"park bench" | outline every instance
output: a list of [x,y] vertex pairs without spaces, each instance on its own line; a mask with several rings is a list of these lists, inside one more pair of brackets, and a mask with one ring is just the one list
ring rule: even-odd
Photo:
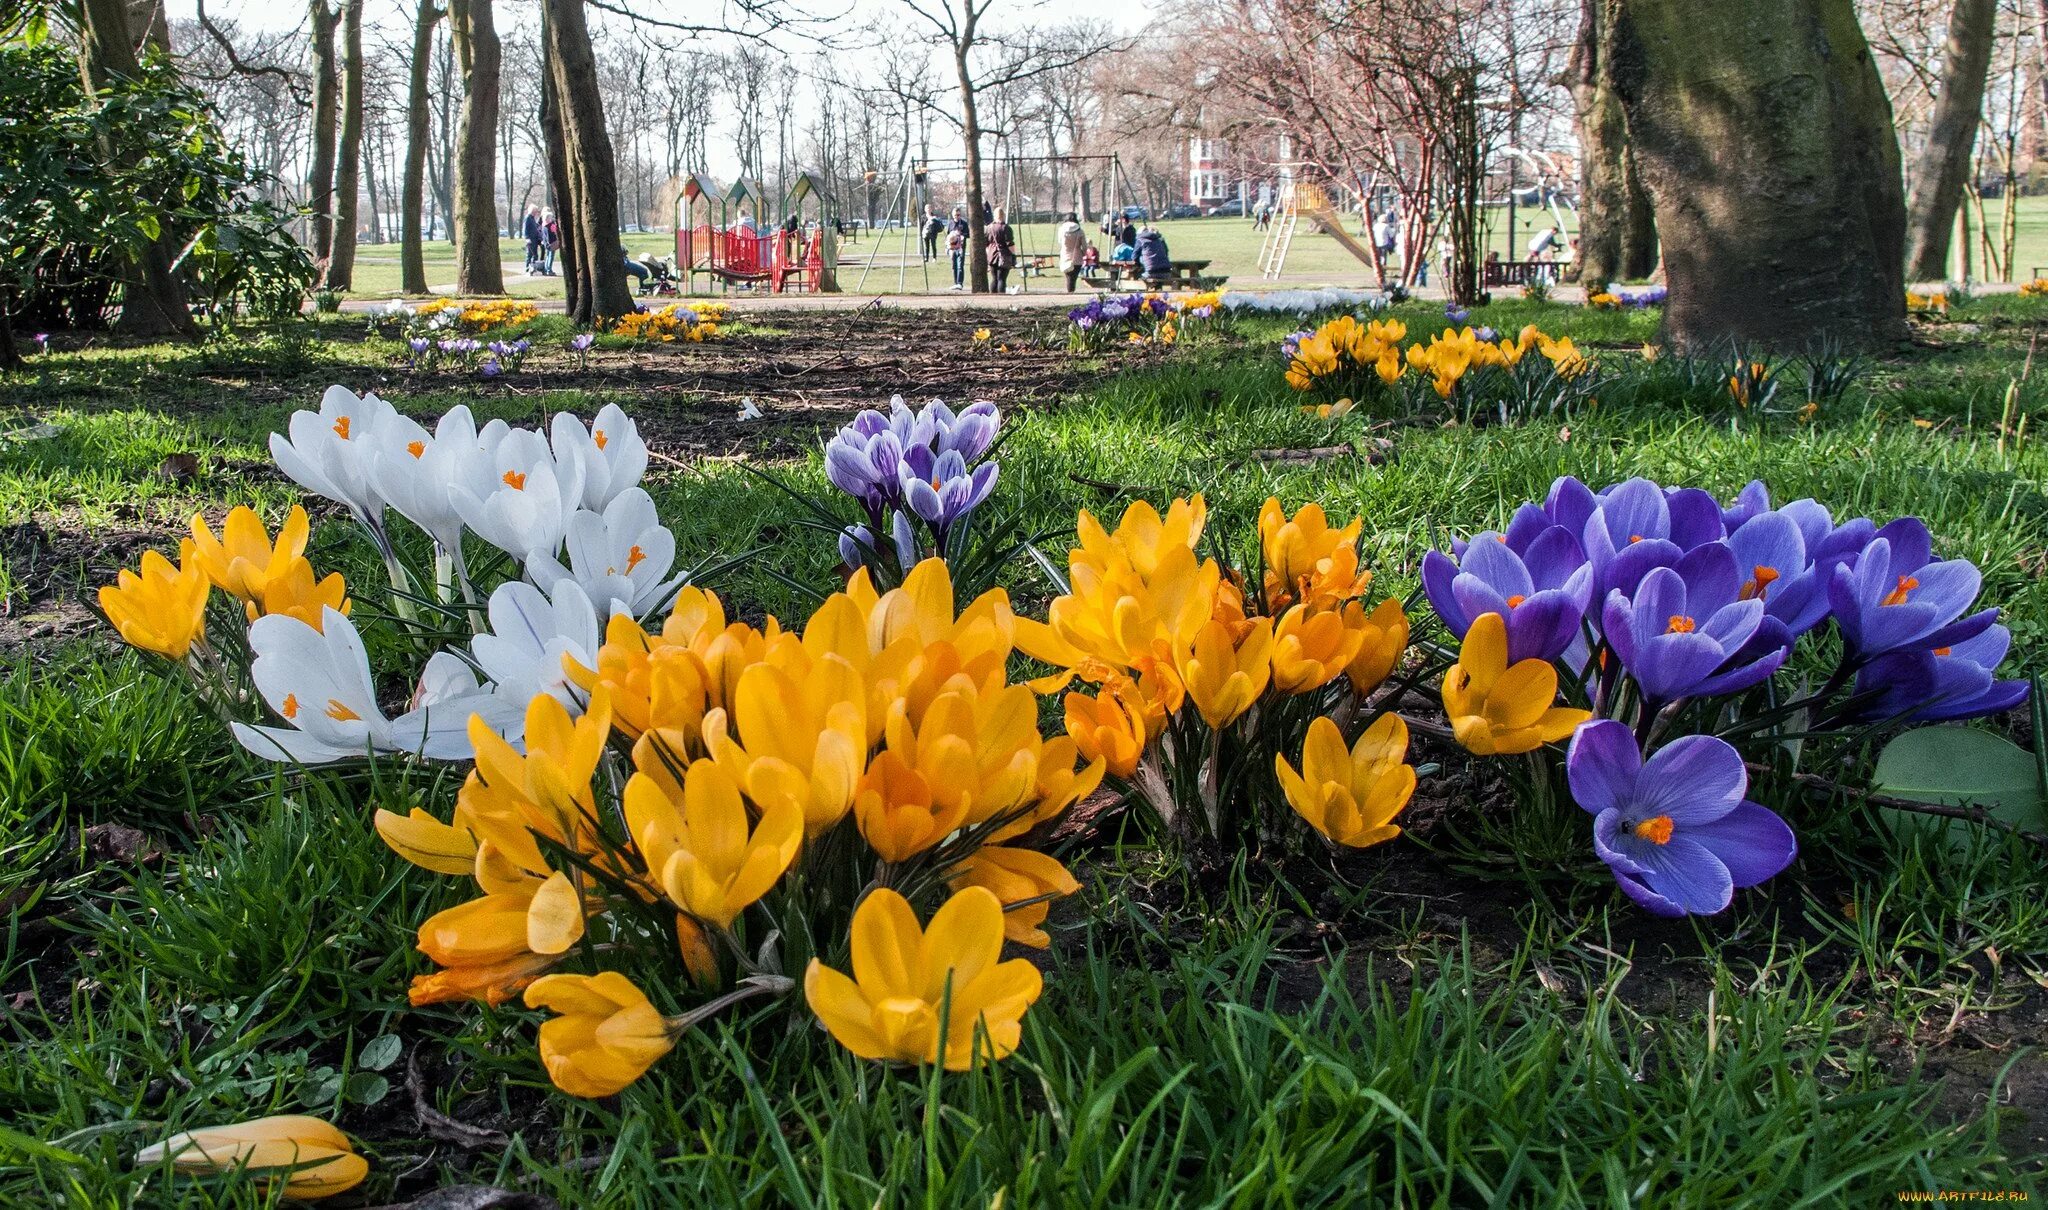
[[1490,261],[1482,264],[1482,288],[1519,285],[1541,282],[1547,285],[1557,284],[1565,267],[1560,261]]

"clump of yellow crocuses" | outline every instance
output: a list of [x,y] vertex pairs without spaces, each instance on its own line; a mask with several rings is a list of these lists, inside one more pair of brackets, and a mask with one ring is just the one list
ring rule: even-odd
[[[1050,603],[1045,621],[1017,620],[1018,648],[1061,671],[1034,684],[1050,693],[1083,681],[1094,688],[1068,690],[1063,705],[1068,731],[1079,750],[1131,788],[1165,830],[1189,842],[1252,845],[1284,829],[1286,804],[1320,833],[1339,844],[1366,845],[1394,835],[1380,826],[1404,805],[1414,785],[1388,773],[1367,796],[1374,826],[1362,826],[1325,808],[1323,792],[1289,794],[1265,772],[1301,752],[1304,734],[1341,745],[1341,727],[1367,727],[1392,704],[1372,701],[1408,646],[1408,621],[1399,599],[1369,600],[1373,578],[1358,559],[1362,521],[1333,526],[1321,505],[1310,503],[1289,516],[1276,498],[1267,500],[1258,517],[1258,567],[1249,574],[1195,554],[1208,518],[1200,495],[1173,501],[1164,515],[1143,501],[1130,505],[1112,532],[1084,510],[1078,518],[1079,547],[1069,553],[1069,592]],[[1405,730],[1395,752],[1383,728],[1373,749],[1404,769]]]
[[[1081,758],[1075,739],[1040,734],[1033,690],[1007,678],[1016,623],[1003,590],[993,590],[957,612],[947,565],[930,559],[888,593],[876,593],[863,571],[796,630],[731,622],[715,594],[686,586],[656,634],[619,613],[590,663],[564,658],[584,706],[579,716],[546,693],[527,706],[522,753],[479,718],[470,721],[476,761],[447,822],[425,810],[377,813],[376,828],[393,850],[422,868],[475,881],[477,896],[421,923],[418,946],[439,968],[414,981],[412,1002],[524,1000],[557,1014],[540,1027],[540,1055],[555,1084],[574,1095],[609,1096],[635,1081],[702,1015],[747,998],[792,994],[800,970],[811,1005],[833,1036],[864,1057],[959,1067],[1015,1049],[1021,1014],[1038,993],[1031,964],[994,962],[1004,938],[1043,948],[1049,900],[1079,889],[1060,862],[1030,846],[1033,832],[1097,787],[1107,761]],[[666,965],[676,977],[638,986],[622,972]],[[905,964],[876,975],[873,954],[885,950]],[[853,980],[830,969],[851,946]]]

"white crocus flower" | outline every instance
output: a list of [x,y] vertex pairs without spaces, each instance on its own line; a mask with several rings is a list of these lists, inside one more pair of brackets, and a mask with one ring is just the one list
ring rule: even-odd
[[585,667],[593,667],[601,641],[599,617],[589,598],[574,580],[562,579],[547,594],[523,581],[507,582],[493,592],[488,605],[490,632],[476,635],[469,648],[475,664],[495,686],[495,695],[523,711],[533,697],[545,693],[555,697],[577,716],[584,707],[579,693],[568,683],[562,660],[566,654]]
[[398,415],[392,406],[372,393],[361,397],[338,385],[327,388],[318,411],[295,411],[288,424],[289,437],[273,432],[269,446],[279,469],[307,490],[345,506],[360,523],[380,534],[385,502],[370,481],[371,439],[377,429]]
[[567,568],[551,556],[538,556],[526,563],[527,576],[545,591],[566,580],[578,584],[602,613],[625,612],[637,618],[666,605],[687,576],[667,577],[675,558],[675,540],[670,531],[659,523],[653,501],[644,489],[634,487],[621,494],[600,513],[582,509],[570,517],[566,529]]
[[515,722],[507,705],[438,658],[429,664],[431,688],[419,695],[420,704],[395,719],[386,719],[377,703],[367,656],[358,632],[345,616],[331,608],[324,610],[321,629],[284,614],[259,618],[248,630],[252,680],[267,705],[289,725],[278,727],[233,723],[233,733],[247,750],[269,759],[314,764],[370,755],[406,752],[437,760],[464,760],[475,755],[467,733],[471,715],[481,713],[495,730]]
[[580,500],[582,507],[600,512],[622,493],[638,484],[644,474],[650,457],[633,421],[615,404],[607,404],[598,414],[587,430],[577,417],[567,412],[556,414],[550,428],[554,456],[558,464],[576,463],[584,471]]
[[479,434],[477,454],[462,460],[448,491],[451,504],[466,525],[480,537],[523,561],[539,553],[552,557],[561,546],[568,518],[583,496],[583,465],[575,457],[558,462],[540,433],[492,422]]
[[371,481],[390,506],[427,533],[445,557],[461,567],[461,545],[464,523],[451,500],[450,489],[481,449],[474,419],[466,406],[459,405],[444,414],[431,435],[407,417],[399,415],[375,434]]

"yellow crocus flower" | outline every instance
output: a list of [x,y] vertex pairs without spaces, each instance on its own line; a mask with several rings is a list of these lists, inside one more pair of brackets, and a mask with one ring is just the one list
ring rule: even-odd
[[297,1200],[317,1200],[350,1190],[365,1179],[370,1168],[344,1133],[324,1120],[302,1115],[278,1115],[227,1125],[181,1132],[137,1152],[134,1163],[141,1168],[153,1167],[168,1159],[174,1171],[184,1175],[211,1175],[243,1170],[256,1179],[258,1191],[267,1191],[273,1182],[282,1181],[284,1195]]
[[1345,626],[1360,633],[1360,644],[1357,654],[1345,670],[1355,692],[1361,695],[1370,693],[1387,679],[1408,645],[1410,628],[1401,600],[1389,597],[1368,614],[1361,601],[1346,603],[1341,613]]
[[1011,941],[1036,948],[1047,949],[1050,939],[1042,927],[1050,911],[1050,898],[1074,894],[1081,886],[1056,859],[1032,850],[990,845],[977,850],[949,876],[948,885],[957,892],[971,886],[983,887],[995,894],[1004,907],[1004,935]]
[[1259,512],[1258,526],[1265,566],[1265,590],[1268,607],[1276,609],[1298,595],[1326,609],[1338,600],[1362,594],[1370,586],[1371,573],[1358,570],[1357,545],[1363,518],[1356,518],[1340,529],[1331,528],[1321,504],[1312,502],[1304,505],[1292,518],[1286,516],[1277,498],[1269,497]]
[[627,824],[646,861],[672,903],[695,918],[718,928],[727,928],[742,910],[770,891],[794,859],[802,841],[804,828],[802,808],[785,798],[764,806],[758,823],[750,828],[748,812],[733,774],[710,759],[691,763],[684,777],[680,804],[671,795],[672,786],[642,771],[628,780],[623,797]]
[[1390,821],[1408,804],[1416,787],[1416,771],[1404,761],[1409,739],[1406,724],[1400,717],[1389,712],[1368,728],[1348,751],[1336,723],[1325,716],[1311,722],[1304,741],[1301,772],[1297,774],[1280,752],[1274,755],[1275,772],[1287,802],[1321,834],[1346,847],[1363,848],[1394,838],[1402,830]]
[[1273,689],[1282,694],[1308,693],[1334,680],[1355,660],[1366,636],[1362,631],[1347,626],[1341,614],[1333,610],[1312,610],[1306,605],[1296,605],[1285,612],[1274,627],[1270,659]]
[[870,741],[866,687],[856,669],[839,654],[809,655],[795,637],[786,635],[772,645],[765,659],[741,673],[730,712],[721,708],[707,712],[701,728],[706,749],[764,810],[787,803],[798,807],[809,835],[817,836],[841,820],[852,805],[854,789],[865,768]]
[[249,507],[241,505],[228,513],[218,539],[206,524],[203,513],[191,518],[192,559],[214,585],[251,605],[261,602],[272,579],[285,575],[303,554],[309,535],[309,519],[301,506],[291,508],[273,543],[259,516]]
[[552,1081],[564,1092],[581,1097],[605,1097],[621,1092],[673,1048],[675,1035],[667,1021],[632,982],[617,972],[605,971],[595,975],[557,974],[542,978],[526,989],[525,1002],[529,1008],[546,1009],[558,1014],[539,1026],[539,1052]]
[[1022,1015],[1042,992],[1042,976],[1029,961],[998,961],[1005,932],[1003,907],[995,894],[982,886],[970,886],[952,896],[922,929],[908,901],[888,887],[872,891],[856,910],[852,926],[852,978],[813,959],[805,974],[805,999],[834,1038],[860,1058],[921,1064],[940,1063],[948,1070],[969,1070],[977,1056],[996,1061],[1015,1051],[1020,1039]]
[[140,574],[123,569],[118,572],[116,584],[100,587],[98,597],[101,608],[124,641],[134,647],[182,662],[194,643],[203,640],[209,581],[194,560],[189,540],[183,544],[181,566],[173,566],[159,551],[145,551],[140,563]]
[[935,697],[922,720],[913,721],[905,710],[893,712],[886,726],[886,745],[906,766],[916,770],[930,787],[935,810],[956,811],[970,824],[1008,817],[1031,802],[1038,779],[1038,762],[1043,742],[1037,728],[1036,700],[1030,689],[1020,684],[986,691],[965,682],[955,682],[955,687]]
[[1477,755],[1509,755],[1531,751],[1540,746],[1566,738],[1591,715],[1589,710],[1556,707],[1557,672],[1549,662],[1531,657],[1509,667],[1505,624],[1499,614],[1487,613],[1476,619],[1465,637],[1457,663],[1447,671],[1442,686],[1443,702],[1459,743]]
[[1241,642],[1233,643],[1230,623],[1213,620],[1198,631],[1190,647],[1177,653],[1180,678],[1200,714],[1212,729],[1222,730],[1250,709],[1270,681],[1273,631],[1271,618],[1256,618]]
[[1147,724],[1141,710],[1133,709],[1126,695],[1107,685],[1097,697],[1092,698],[1078,692],[1068,692],[1063,701],[1065,728],[1085,758],[1103,760],[1109,774],[1126,780],[1133,775],[1149,738]]
[[861,835],[883,860],[891,863],[906,861],[940,842],[963,823],[969,802],[962,796],[947,796],[944,802],[936,798],[929,780],[894,751],[886,750],[874,756],[855,793],[854,813]]
[[309,561],[302,557],[295,557],[277,574],[270,577],[264,584],[258,599],[248,604],[245,609],[252,621],[258,616],[284,615],[296,618],[318,630],[323,627],[324,610],[331,608],[345,616],[351,612],[352,602],[348,599],[345,580],[339,572],[331,573],[316,583],[314,571]]

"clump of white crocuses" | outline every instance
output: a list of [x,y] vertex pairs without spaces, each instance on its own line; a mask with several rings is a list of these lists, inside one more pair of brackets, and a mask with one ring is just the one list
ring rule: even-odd
[[[641,486],[649,452],[632,419],[612,404],[589,421],[558,413],[543,432],[493,420],[479,427],[466,406],[452,408],[429,430],[382,399],[334,386],[315,409],[298,411],[270,444],[278,467],[306,491],[342,506],[367,538],[386,570],[373,610],[352,609],[365,586],[344,586],[338,574],[318,583],[304,557],[306,525],[299,509],[273,537],[252,511],[237,509],[215,540],[201,515],[177,565],[159,558],[102,595],[110,619],[135,646],[171,660],[198,682],[206,699],[228,715],[240,743],[263,757],[307,765],[398,752],[440,761],[472,758],[471,717],[519,747],[529,703],[545,694],[580,716],[586,699],[566,678],[565,660],[593,666],[609,620],[623,614],[645,626],[664,617],[688,575],[675,573],[676,543]],[[396,628],[400,649],[418,657],[418,671],[405,702],[387,710],[358,624],[366,615]],[[424,533],[432,554],[404,535],[406,523]]]

